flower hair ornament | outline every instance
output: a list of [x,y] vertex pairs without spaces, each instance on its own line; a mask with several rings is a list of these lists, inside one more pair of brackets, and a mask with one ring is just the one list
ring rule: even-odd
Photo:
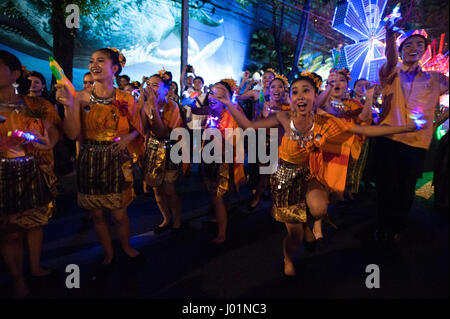
[[222,82],[228,84],[229,87],[231,91],[231,94],[232,96],[235,91],[237,84],[235,80],[231,78],[225,78],[227,79],[223,79],[218,83]]
[[109,49],[117,53],[118,53],[119,58],[119,62],[122,68],[124,68],[126,63],[126,59],[125,57],[117,48],[113,47],[114,48],[108,47],[108,49]]
[[140,82],[136,81],[132,81],[131,84],[133,87],[137,89],[138,88],[141,86]]
[[164,76],[166,73],[167,72],[163,66],[162,69],[158,71],[158,75],[163,79],[164,79]]
[[288,87],[289,86],[288,81],[288,80],[284,75],[280,74],[276,74],[274,79],[279,79],[283,82],[285,87]]
[[274,74],[275,75],[277,75],[277,73],[273,68],[270,68],[266,69],[264,73],[266,72],[270,72]]
[[322,81],[314,74],[307,69],[301,72],[300,75],[304,77],[307,77],[313,80],[317,88],[320,89],[321,85],[322,85]]
[[341,74],[345,76],[348,82],[352,81],[351,80],[350,74],[350,70],[346,68],[336,69],[337,68],[332,68],[330,72],[331,73],[337,73]]

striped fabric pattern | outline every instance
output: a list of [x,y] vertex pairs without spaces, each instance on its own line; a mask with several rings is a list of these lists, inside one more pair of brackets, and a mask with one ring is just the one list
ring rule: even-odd
[[52,196],[45,182],[44,177],[39,168],[38,160],[32,156],[26,156],[12,159],[0,159],[0,215],[10,215],[16,213],[43,206],[52,200]]
[[[315,114],[315,124],[314,135],[317,137],[314,143],[317,149],[310,153],[310,165],[311,173],[315,176],[318,181],[335,191],[343,191],[345,187],[347,168],[352,142],[355,137],[354,135],[346,132],[354,127],[353,122],[344,119],[340,119],[328,114],[319,115]],[[351,135],[350,139],[347,138],[347,134]],[[318,134],[321,138],[317,141]]]

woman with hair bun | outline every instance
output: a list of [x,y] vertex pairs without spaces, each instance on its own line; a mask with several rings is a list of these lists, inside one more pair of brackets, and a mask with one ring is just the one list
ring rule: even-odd
[[41,97],[47,100],[53,104],[54,104],[54,102],[52,98],[51,98],[46,86],[46,80],[44,76],[40,73],[36,71],[32,71],[28,73],[28,80],[30,80],[31,81],[29,91],[29,95],[32,96]]
[[80,91],[74,100],[68,89],[61,85],[57,85],[57,100],[65,106],[64,132],[71,139],[81,138],[80,150],[77,161],[78,205],[90,212],[93,218],[95,229],[105,253],[102,264],[105,269],[109,269],[113,261],[114,254],[109,226],[105,214],[109,212],[116,227],[116,231],[123,251],[131,260],[142,260],[142,255],[129,244],[130,234],[129,218],[126,211],[135,196],[133,189],[133,178],[131,169],[132,153],[140,153],[143,147],[143,127],[137,105],[131,95],[114,87],[114,78],[119,75],[125,63],[125,57],[115,48],[102,48],[92,54],[89,65],[89,69],[94,79],[95,83],[91,91]]
[[[289,86],[287,78],[282,75],[276,75],[269,85],[269,95],[270,97],[268,101],[264,101],[264,106],[258,118],[267,118],[271,114],[281,111],[290,110],[290,104],[284,100],[285,91]],[[250,212],[255,209],[268,186],[270,176],[265,174],[258,174],[258,179],[255,191],[247,207]],[[278,126],[278,145],[281,141],[281,137],[284,133],[282,127]],[[266,153],[267,153],[270,141],[270,135],[269,130],[267,130],[266,147]],[[263,165],[258,162],[258,166]]]
[[[276,73],[274,69],[269,68],[264,71],[262,81],[262,86],[260,90],[256,90],[254,89],[247,91],[242,94],[238,91],[237,101],[245,101],[249,99],[253,100],[255,104],[253,114],[253,118],[256,119],[261,113],[264,105],[264,101],[268,101],[270,92],[269,93],[270,88],[270,84],[275,77]],[[245,72],[243,80],[244,83],[248,78],[250,73]]]
[[180,165],[173,163],[170,159],[170,149],[172,145],[170,138],[170,134],[172,130],[183,126],[179,108],[176,102],[167,97],[170,89],[171,77],[167,77],[167,72],[163,69],[157,74],[152,75],[148,80],[148,84],[145,90],[141,94],[139,102],[145,126],[145,132],[147,132],[143,162],[144,180],[146,185],[152,187],[154,192],[157,203],[164,220],[153,231],[158,234],[172,228],[173,233],[179,231],[181,226],[181,202],[176,190],[175,184],[179,176],[179,171]]
[[[223,79],[212,86],[209,96],[209,104],[210,114],[206,124],[205,133],[210,129],[218,129],[222,137],[222,157],[220,163],[213,162],[209,163],[201,162],[200,173],[207,188],[210,194],[211,200],[214,207],[216,218],[218,231],[217,235],[212,241],[212,243],[219,244],[223,243],[226,239],[227,219],[227,213],[224,199],[224,195],[230,192],[235,188],[238,192],[240,185],[245,184],[245,176],[242,162],[237,164],[236,157],[236,146],[233,140],[233,153],[234,159],[233,163],[225,163],[224,158],[225,143],[229,142],[226,137],[225,129],[229,128],[233,129],[238,128],[238,124],[226,108],[225,103],[230,103],[237,83],[232,79]],[[209,143],[214,143],[213,138],[207,143],[203,143],[202,152]],[[243,111],[238,107],[240,114],[245,117]]]
[[23,298],[30,292],[23,273],[24,238],[29,250],[30,273],[34,277],[46,277],[51,271],[40,266],[40,260],[43,238],[43,227],[53,215],[54,209],[54,200],[57,194],[56,185],[56,177],[53,171],[54,160],[52,150],[59,138],[59,133],[57,127],[61,121],[53,106],[46,100],[40,97],[28,96],[26,90],[19,86],[18,90],[23,94],[17,94],[15,89],[16,83],[26,84],[27,80],[20,62],[17,57],[9,52],[1,50],[0,55],[0,251],[13,280],[14,297]]
[[[329,162],[327,173],[332,179],[333,175],[340,184],[336,191],[332,195],[337,199],[342,201],[346,197],[351,200],[354,200],[352,193],[358,193],[359,184],[362,174],[366,148],[363,147],[366,137],[359,134],[353,134],[349,132],[341,135],[331,143],[328,144],[326,151],[329,155],[328,158],[333,160]],[[348,84],[351,80],[349,70],[345,68],[341,69],[332,69],[327,80],[327,87],[317,98],[315,106],[319,108],[318,112],[326,112],[347,122],[360,125],[370,125],[372,121],[372,106],[374,86],[367,87],[366,100],[364,106],[360,101],[350,98],[350,93],[348,90]],[[319,219],[314,226],[314,234],[317,239],[323,240],[322,225]]]

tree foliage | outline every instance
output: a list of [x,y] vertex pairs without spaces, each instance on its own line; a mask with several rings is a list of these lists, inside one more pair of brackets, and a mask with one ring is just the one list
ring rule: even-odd
[[65,8],[70,4],[74,4],[78,6],[80,11],[80,16],[85,15],[92,15],[95,19],[100,21],[104,21],[110,17],[105,15],[105,9],[111,7],[112,0],[54,0],[31,0],[31,3],[35,4],[39,8],[46,11],[51,15],[55,3],[57,3],[57,8],[63,12],[65,18],[70,14],[65,12]]
[[[250,43],[250,58],[258,69],[274,68],[278,72],[279,72],[277,52],[275,46],[275,41],[273,37],[273,31],[270,27],[269,29],[259,29],[252,35]],[[281,52],[283,63],[284,73],[289,72],[292,68],[292,63],[294,55],[295,45],[295,41],[289,32],[282,33],[281,42]]]
[[[244,0],[235,0],[243,7],[257,3],[270,8],[272,19],[272,27],[268,29],[258,29],[252,36],[250,44],[251,48],[250,57],[255,65],[261,68],[269,66],[286,75],[290,73],[297,61],[294,61],[296,49],[301,51],[302,45],[297,44],[304,44],[304,38],[307,34],[304,29],[307,24],[303,17],[304,14],[303,9],[311,5],[311,1],[288,0],[264,0],[260,1]],[[314,0],[312,8],[322,9],[331,2],[329,0]],[[298,21],[297,31],[292,30],[292,21]],[[288,17],[291,22],[286,23],[284,19]],[[294,32],[297,36],[298,40],[293,38]],[[288,28],[291,32],[287,32]]]
[[60,64],[69,79],[72,79],[73,60],[75,45],[75,39],[77,36],[77,29],[68,29],[65,22],[66,18],[72,12],[66,12],[66,7],[70,4],[78,5],[80,16],[87,15],[92,15],[97,21],[105,21],[110,17],[105,14],[108,10],[104,10],[112,6],[112,0],[30,0],[32,5],[37,9],[38,13],[47,13],[46,15],[50,17],[49,25],[53,36],[53,53],[54,57]]

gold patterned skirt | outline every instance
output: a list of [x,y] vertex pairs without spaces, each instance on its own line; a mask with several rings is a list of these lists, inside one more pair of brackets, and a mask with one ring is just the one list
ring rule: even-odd
[[280,222],[292,224],[304,223],[307,221],[306,202],[306,195],[308,182],[311,178],[309,168],[302,168],[295,164],[279,159],[278,167],[275,173],[271,175],[270,183],[273,202],[272,215],[274,219]]
[[146,140],[146,144],[143,162],[144,179],[147,184],[152,187],[157,187],[161,186],[163,182],[170,183],[174,183],[178,180],[180,164],[173,163],[170,159],[170,150],[172,145],[170,141],[161,141],[149,135]]
[[360,183],[363,175],[367,160],[369,151],[369,139],[366,139],[363,145],[358,159],[356,160],[350,157],[347,170],[346,183],[345,189],[352,193],[357,194],[359,190]]
[[131,161],[132,157],[126,150],[118,154],[113,154],[110,147],[113,142],[105,141],[96,141],[88,140],[81,144],[77,162],[78,205],[83,208],[90,210],[98,209],[105,210],[112,210],[125,208],[131,203],[135,196],[132,186],[133,182]]
[[0,158],[0,231],[7,232],[11,232],[38,227],[48,224],[48,220],[53,216],[54,205],[53,201],[57,194],[56,185],[56,178],[50,167],[39,164],[39,160],[35,157],[31,155],[15,158]]
[[208,191],[212,194],[214,194],[218,197],[225,195],[228,192],[232,190],[232,186],[234,183],[233,164],[227,163],[207,163],[201,162],[199,171],[202,178]]

